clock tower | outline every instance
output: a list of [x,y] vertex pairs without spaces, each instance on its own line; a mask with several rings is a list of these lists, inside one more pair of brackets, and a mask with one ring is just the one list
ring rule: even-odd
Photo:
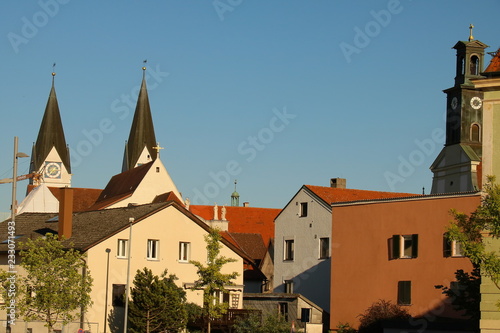
[[66,142],[54,85],[54,81],[55,73],[52,73],[52,85],[37,139],[33,146],[31,156],[30,173],[37,173],[36,177],[30,179],[30,185],[39,185],[44,182],[47,186],[59,187],[71,186],[71,175],[70,154]]
[[456,73],[454,86],[443,91],[447,96],[446,109],[446,139],[444,147],[430,168],[434,175],[432,187],[432,193],[442,193],[478,190],[481,182],[478,178],[478,169],[481,162],[482,154],[483,92],[475,87],[471,80],[482,78],[481,73],[484,63],[484,50],[489,46],[473,38],[471,24],[469,40],[465,41],[459,41],[453,47],[456,51]]

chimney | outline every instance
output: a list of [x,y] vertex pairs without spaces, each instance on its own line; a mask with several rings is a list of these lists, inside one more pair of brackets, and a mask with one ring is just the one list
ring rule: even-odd
[[243,205],[243,207],[249,207],[250,205],[250,203],[248,202],[244,202]]
[[59,217],[58,232],[59,238],[63,238],[67,239],[71,238],[72,234],[72,225],[73,203],[73,188],[68,187],[64,187],[60,189],[61,193],[59,204]]
[[346,187],[346,179],[342,178],[331,178],[330,182],[330,186],[333,188],[340,188],[345,189]]

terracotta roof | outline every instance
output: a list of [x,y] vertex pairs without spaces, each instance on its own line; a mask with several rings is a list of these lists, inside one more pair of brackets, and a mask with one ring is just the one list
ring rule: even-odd
[[113,176],[108,183],[93,206],[89,208],[91,210],[102,209],[133,194],[135,190],[141,182],[146,174],[150,169],[153,163],[153,161]]
[[145,147],[146,147],[153,161],[157,158],[157,151],[152,148],[157,145],[152,118],[146,85],[146,81],[144,77],[143,78],[137,102],[132,125],[128,140],[126,144],[122,171],[125,171],[134,168]]
[[[73,211],[77,212],[89,210],[89,209],[96,201],[99,196],[103,190],[102,189],[82,188],[73,188]],[[60,187],[48,187],[51,193],[55,196],[58,201],[60,200]],[[27,195],[37,186],[30,184],[27,187]]]
[[70,159],[68,149],[65,138],[57,99],[53,80],[49,96],[41,124],[36,142],[33,146],[31,158],[30,173],[35,171],[38,172],[38,171],[54,146],[68,172],[71,173]]
[[496,53],[491,60],[490,63],[484,72],[485,73],[500,73],[500,48],[499,48]]
[[[229,221],[228,226],[228,231],[231,233],[256,233],[261,235],[265,245],[268,244],[269,240],[274,237],[274,220],[281,210],[282,209],[249,207],[244,207],[226,206],[226,219]],[[206,220],[212,220],[214,216],[213,206],[203,205],[190,205],[190,211]]]
[[171,201],[175,201],[180,204],[183,205],[184,205],[182,201],[175,195],[173,191],[169,191],[169,192],[164,193],[156,196],[153,200],[152,203],[157,203]]
[[416,194],[405,193],[387,192],[375,191],[363,190],[340,188],[325,187],[319,186],[307,185],[303,186],[308,189],[328,204],[339,202],[344,202],[361,200],[380,199],[389,198],[408,197],[412,197],[419,196]]
[[256,233],[228,233],[232,238],[237,245],[245,252],[258,264],[264,257],[266,253],[266,247],[264,243],[261,235]]

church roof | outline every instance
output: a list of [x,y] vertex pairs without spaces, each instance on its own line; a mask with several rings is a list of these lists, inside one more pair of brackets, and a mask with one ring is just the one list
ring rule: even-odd
[[455,49],[457,49],[467,47],[473,47],[485,49],[485,48],[489,47],[488,45],[478,40],[472,39],[474,40],[468,41],[459,41],[452,47]]
[[123,171],[124,171],[134,168],[139,158],[145,147],[146,147],[153,161],[157,158],[157,151],[152,148],[157,145],[154,129],[145,78],[143,77],[139,93],[133,120],[128,140],[126,144],[123,165]]
[[92,210],[104,208],[133,194],[133,193],[139,185],[153,164],[153,162],[150,162],[113,176],[108,183],[105,188],[100,194],[94,205],[88,208]]
[[[149,204],[128,207],[124,207],[102,210],[73,213],[72,226],[72,236],[67,240],[65,240],[63,244],[68,247],[73,243],[73,248],[83,251],[87,251],[89,249],[119,232],[129,227],[129,218],[135,218],[134,224],[138,223],[156,213],[171,206],[183,213],[196,224],[207,232],[210,232],[210,228],[181,205],[174,201],[170,201],[165,203]],[[47,233],[58,234],[58,213],[24,213],[16,216],[16,242],[21,242],[29,238],[33,239],[39,237],[43,236]],[[222,242],[243,258],[248,258],[246,253],[223,237]],[[6,239],[0,239],[0,252],[6,252],[9,248]],[[7,235],[7,231],[8,223],[0,223],[0,234]],[[22,250],[18,245],[15,250]]]
[[496,53],[491,60],[490,63],[484,72],[484,74],[491,74],[495,73],[500,74],[500,48],[499,48]]
[[309,185],[305,185],[303,186],[313,193],[327,204],[338,202],[344,202],[362,200],[378,199],[382,199],[404,197],[412,197],[418,194],[390,192],[362,190],[342,188],[336,188],[319,186]]
[[[269,240],[274,237],[274,220],[281,210],[282,209],[250,207],[226,206],[226,219],[229,221],[228,226],[228,231],[231,233],[256,233],[261,235],[264,244],[268,244]],[[192,213],[201,217],[206,220],[212,220],[214,216],[213,206],[205,205],[191,205],[190,210]]]
[[42,164],[54,146],[68,172],[71,173],[70,158],[65,138],[57,99],[53,80],[52,85],[42,121],[36,142],[33,147],[30,171],[38,171],[42,166]]

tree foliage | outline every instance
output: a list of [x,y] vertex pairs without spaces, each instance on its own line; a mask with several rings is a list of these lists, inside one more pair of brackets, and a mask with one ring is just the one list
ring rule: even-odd
[[222,238],[218,229],[212,229],[210,233],[205,236],[207,255],[207,266],[198,261],[190,261],[197,269],[197,273],[199,278],[194,285],[194,289],[203,289],[203,298],[205,317],[207,318],[208,332],[210,333],[210,322],[214,319],[220,318],[223,314],[227,312],[228,304],[219,301],[219,295],[227,291],[225,287],[234,284],[232,281],[240,274],[235,272],[225,274],[220,272],[225,264],[237,261],[233,258],[228,258],[220,255],[220,250],[222,246],[220,242]]
[[131,290],[131,300],[129,310],[130,331],[135,333],[172,332],[178,332],[186,327],[187,317],[187,312],[185,307],[186,297],[186,292],[175,284],[176,275],[167,275],[167,270],[164,271],[161,276],[154,275],[150,269],[144,267],[143,271],[138,270],[135,276]]
[[481,278],[479,266],[475,265],[472,272],[468,273],[461,269],[457,270],[455,273],[457,284],[457,288],[440,285],[434,286],[438,289],[441,289],[443,294],[444,294],[450,298],[455,309],[464,311],[463,315],[469,317],[473,320],[477,321],[480,317],[480,290]]
[[452,209],[454,220],[448,228],[448,234],[450,239],[459,242],[465,255],[470,259],[472,263],[479,266],[483,275],[489,277],[496,286],[500,289],[500,256],[497,252],[488,250],[483,238],[486,236],[496,239],[500,237],[500,188],[495,182],[495,177],[488,177],[488,181],[484,187],[484,194],[480,205],[470,216]]
[[235,333],[289,333],[291,329],[291,324],[285,321],[284,317],[278,314],[270,315],[266,317],[263,322],[260,312],[256,313],[253,313],[248,316],[244,317],[238,319],[233,327]]
[[364,313],[359,315],[360,319],[359,333],[369,333],[382,332],[381,322],[384,320],[396,320],[407,319],[411,318],[411,317],[407,310],[398,305],[394,304],[389,301],[383,300],[379,300],[371,305]]
[[[40,320],[45,322],[48,332],[52,332],[56,322],[61,321],[65,324],[78,319],[82,311],[85,312],[92,303],[90,296],[92,280],[82,254],[70,245],[70,249],[65,249],[57,236],[49,233],[44,237],[29,239],[19,245],[24,249],[20,252],[21,258],[21,266],[26,272],[26,276],[18,276],[17,309],[26,320]],[[5,276],[5,271],[1,276]]]

